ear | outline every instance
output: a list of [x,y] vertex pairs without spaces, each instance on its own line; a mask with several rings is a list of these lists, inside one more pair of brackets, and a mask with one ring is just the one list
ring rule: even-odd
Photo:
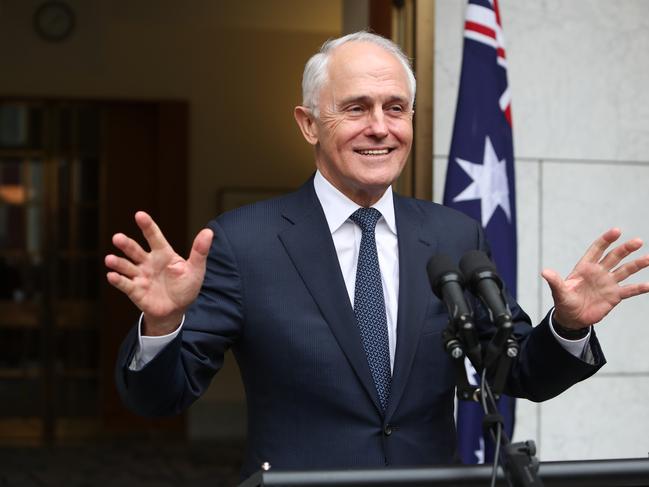
[[318,141],[318,132],[316,122],[311,112],[308,108],[301,106],[297,106],[294,110],[294,117],[304,137],[309,144],[316,145]]

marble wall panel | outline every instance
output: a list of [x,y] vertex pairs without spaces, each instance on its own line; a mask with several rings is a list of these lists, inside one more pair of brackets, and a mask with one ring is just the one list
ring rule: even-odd
[[611,160],[643,160],[649,151],[649,94],[645,88],[649,83],[649,58],[646,54],[649,49],[649,4],[641,0],[626,0],[618,2],[595,0],[525,2],[507,0],[500,2],[506,38],[516,135],[517,156],[533,157]]
[[516,400],[516,415],[514,431],[512,442],[521,442],[531,440],[538,444],[541,432],[541,404],[522,399]]
[[649,401],[649,375],[637,376],[595,377],[578,384],[561,395],[541,405],[542,425],[539,445],[539,456],[542,461],[552,461],[580,459],[629,458],[641,457],[646,458],[649,451],[649,423],[646,412]]
[[[649,182],[649,164],[624,164],[620,163],[592,164],[569,162],[545,162],[542,169],[542,229],[541,249],[543,265],[555,269],[566,276],[593,240],[610,227],[618,226],[624,231],[622,239],[640,236],[649,243],[649,221],[646,217],[646,209],[649,205],[649,194],[646,187]],[[632,372],[649,372],[649,356],[646,352],[646,345],[649,341],[649,329],[646,318],[649,314],[649,296],[640,296],[623,302],[611,313],[597,329],[606,355],[609,362],[601,373]],[[544,284],[542,295],[542,306],[549,308],[552,303],[549,291]],[[645,269],[629,282],[649,281],[649,271]]]
[[516,173],[517,236],[518,240],[518,289],[517,300],[522,307],[529,315],[534,325],[545,315],[545,310],[541,310],[539,295],[541,282],[540,273],[540,215],[539,206],[540,196],[539,192],[540,184],[540,163],[536,161],[518,160],[515,167]]
[[435,2],[434,89],[434,131],[433,138],[435,155],[448,155],[455,112],[462,52],[465,2],[456,0],[439,0]]
[[447,163],[447,157],[439,157],[435,156],[433,159],[433,201],[441,204],[443,199],[443,195],[445,182]]

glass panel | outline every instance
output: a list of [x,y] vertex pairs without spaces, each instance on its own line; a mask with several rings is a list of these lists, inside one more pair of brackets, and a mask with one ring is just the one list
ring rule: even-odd
[[25,258],[21,259],[20,263],[21,275],[21,287],[18,294],[14,294],[14,300],[19,302],[23,300],[33,301],[41,299],[43,296],[45,281],[44,275],[45,271],[44,261],[40,255],[30,255]]
[[99,198],[99,160],[95,157],[86,157],[81,160],[78,169],[78,173],[77,184],[78,182],[77,192],[78,198],[80,203],[96,203]]
[[15,158],[2,158],[0,161],[0,204],[17,205],[24,204],[27,198],[27,192],[24,185],[22,169],[22,160]]
[[60,159],[58,162],[58,185],[59,205],[65,206],[69,203],[71,198],[70,191],[70,165],[68,159]]
[[64,371],[74,369],[87,371],[94,369],[98,366],[100,350],[98,346],[99,340],[97,328],[91,328],[95,323],[89,323],[87,328],[77,329],[79,328],[65,329],[61,330],[58,335],[58,346],[57,355],[59,358],[59,362]]
[[29,148],[35,149],[39,149],[43,148],[44,144],[43,127],[44,109],[40,107],[29,107],[29,114],[28,122],[29,128]]
[[36,372],[32,369],[36,368],[40,359],[40,334],[36,329],[30,328],[2,328],[0,331],[0,340],[3,345],[3,352],[0,356],[0,376],[4,375],[8,375],[6,369],[19,369],[18,373],[26,375],[34,375]]
[[79,125],[78,130],[79,136],[78,147],[79,153],[83,155],[98,156],[100,152],[100,113],[97,108],[89,107],[83,107],[79,109],[78,115]]
[[0,249],[23,250],[26,248],[26,211],[24,207],[9,205],[0,205]]
[[39,149],[43,147],[43,108],[39,107],[29,107],[25,105],[17,104],[2,104],[0,107],[0,147],[13,149],[20,148]]
[[55,292],[58,298],[63,299],[98,299],[100,278],[99,273],[99,259],[96,257],[75,257],[73,258],[63,257],[59,259],[58,276],[59,286]]
[[59,120],[60,124],[58,128],[59,132],[59,141],[60,149],[64,152],[70,152],[72,145],[73,138],[72,135],[72,109],[69,107],[62,107],[59,113]]
[[29,140],[28,125],[28,111],[27,107],[20,105],[0,105],[0,147],[8,148],[19,147],[23,147],[27,145]]
[[42,231],[43,227],[41,206],[37,206],[31,205],[27,207],[27,251],[36,254],[40,254],[42,249]]
[[6,377],[0,380],[0,397],[2,397],[2,401],[0,401],[0,416],[7,417],[28,417],[39,416],[42,411],[42,401],[38,400],[42,397],[42,379],[37,375],[28,375],[24,377],[19,376],[15,378]]
[[0,398],[0,416],[26,417],[40,414],[41,406],[35,398],[39,398],[41,394],[41,370],[38,365],[40,357],[40,335],[36,330],[21,328],[2,328],[0,332],[0,341],[3,345],[3,352],[0,356]]
[[69,299],[73,294],[73,290],[74,280],[71,271],[71,263],[69,258],[58,258],[57,279],[57,288],[52,291],[53,297],[60,299]]
[[[0,252],[0,301],[11,301],[17,303],[36,300],[42,296],[43,288],[43,269],[41,257],[35,255],[15,254],[10,254],[4,255]],[[11,324],[11,316],[2,316],[2,322]],[[26,309],[23,312],[28,313]]]
[[99,225],[98,219],[97,208],[93,207],[86,208],[82,207],[78,209],[78,221],[77,244],[78,248],[82,250],[95,250],[98,245],[98,223]]
[[72,417],[95,416],[99,414],[98,390],[98,381],[96,377],[75,377],[74,373],[63,375],[59,382],[56,392],[56,412],[58,417]]
[[29,185],[27,197],[27,201],[39,201],[43,199],[44,191],[43,168],[42,160],[34,159],[29,162],[28,167],[29,175],[26,179]]
[[61,250],[65,250],[69,249],[70,245],[70,225],[69,206],[63,206],[58,209],[58,215],[57,226],[55,230],[57,237],[57,249]]
[[0,184],[5,185],[18,185],[22,184],[21,170],[22,160],[18,158],[0,158]]
[[21,264],[19,260],[14,258],[14,259],[0,255],[0,300],[15,301],[21,301],[24,297],[24,280],[22,274]]
[[99,299],[99,284],[101,281],[99,259],[95,257],[86,258],[80,259],[78,270],[79,274],[79,288],[78,295],[86,299]]

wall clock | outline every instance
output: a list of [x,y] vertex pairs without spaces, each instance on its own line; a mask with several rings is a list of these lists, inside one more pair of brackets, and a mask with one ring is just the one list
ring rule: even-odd
[[68,38],[73,32],[75,25],[75,14],[71,7],[67,4],[61,1],[52,1],[45,2],[38,7],[34,13],[33,18],[34,29],[41,38],[48,41],[59,42]]

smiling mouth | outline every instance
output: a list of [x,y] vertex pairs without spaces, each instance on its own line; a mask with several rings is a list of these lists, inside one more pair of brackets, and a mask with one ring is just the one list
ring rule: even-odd
[[362,155],[373,156],[377,156],[386,155],[392,151],[394,149],[390,148],[384,148],[382,149],[365,149],[355,150],[355,152]]

